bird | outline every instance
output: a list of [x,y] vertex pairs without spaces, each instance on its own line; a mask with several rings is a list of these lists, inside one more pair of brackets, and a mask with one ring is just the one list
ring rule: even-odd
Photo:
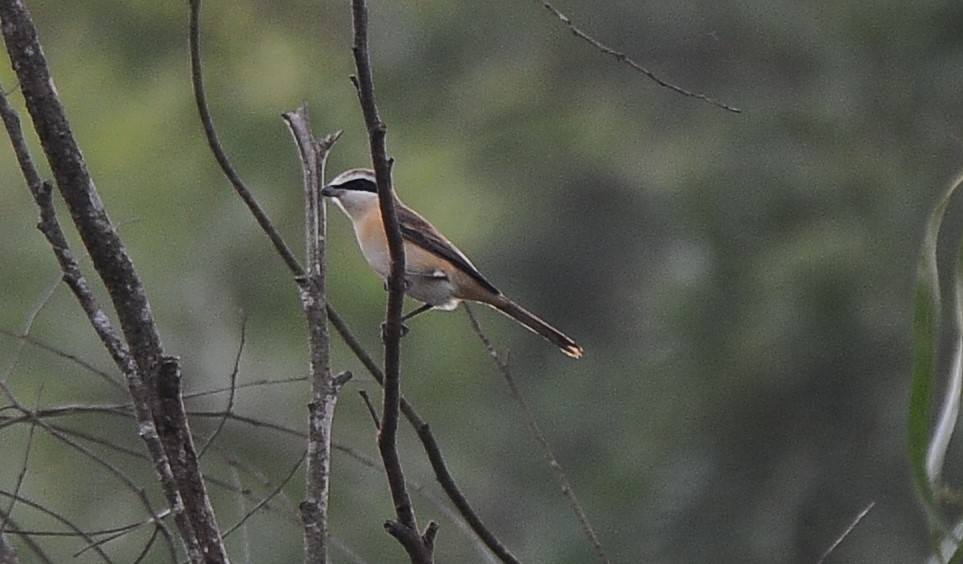
[[[395,195],[395,209],[404,244],[406,295],[424,304],[403,316],[403,322],[431,309],[452,311],[463,301],[478,302],[492,307],[553,344],[569,357],[580,358],[584,349],[571,338],[507,297],[482,275],[467,256],[421,215],[403,203]],[[351,222],[361,251],[370,267],[386,282],[389,275],[391,262],[378,198],[375,172],[366,168],[353,168],[340,173],[321,189],[321,195],[333,200]]]

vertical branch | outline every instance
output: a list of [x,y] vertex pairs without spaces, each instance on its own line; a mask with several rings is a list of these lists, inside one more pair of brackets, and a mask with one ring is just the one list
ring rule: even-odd
[[[428,423],[423,420],[412,405],[402,396],[400,400],[400,410],[417,433],[434,471],[437,480],[449,498],[472,529],[485,544],[504,563],[515,563],[520,562],[481,520],[457,485],[446,464],[440,447],[435,439]],[[351,332],[341,317],[329,304],[328,315],[329,321],[355,355],[379,384],[383,386],[385,381],[383,372]]]
[[398,521],[385,523],[385,527],[405,548],[412,562],[431,562],[433,541],[438,526],[430,522],[423,536],[419,531],[406,486],[402,467],[397,451],[396,439],[400,406],[400,361],[401,317],[405,287],[405,256],[403,242],[395,208],[395,199],[391,182],[391,167],[385,149],[386,126],[380,118],[375,100],[373,82],[369,59],[367,38],[368,22],[367,6],[364,0],[352,0],[352,9],[354,33],[353,50],[357,73],[354,79],[368,132],[372,161],[377,183],[379,203],[386,234],[391,265],[387,285],[389,290],[384,331],[385,371],[381,427],[378,434],[378,445],[383,460]]
[[305,562],[323,564],[327,562],[329,477],[330,471],[331,430],[338,391],[351,373],[332,378],[329,357],[330,336],[327,321],[325,283],[325,248],[326,216],[320,193],[326,159],[331,148],[341,134],[340,130],[317,141],[313,136],[306,104],[302,104],[296,111],[282,114],[299,148],[302,164],[305,210],[305,235],[307,272],[297,280],[300,286],[301,300],[308,326],[310,365],[311,399],[309,403],[309,421],[305,499],[300,506],[304,533]]

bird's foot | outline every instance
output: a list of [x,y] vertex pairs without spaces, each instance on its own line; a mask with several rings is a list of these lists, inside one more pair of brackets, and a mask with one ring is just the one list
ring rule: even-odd
[[[383,342],[385,343],[387,335],[386,331],[387,327],[385,322],[382,322],[380,326],[381,328],[381,337]],[[400,336],[403,338],[409,333],[409,329],[406,325],[402,323],[401,326],[401,332]]]

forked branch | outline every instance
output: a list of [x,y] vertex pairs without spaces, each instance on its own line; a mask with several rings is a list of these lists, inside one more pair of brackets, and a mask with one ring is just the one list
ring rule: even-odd
[[328,135],[319,141],[314,138],[306,104],[302,104],[297,110],[282,114],[298,146],[301,157],[305,213],[305,240],[307,272],[299,281],[302,306],[307,320],[311,393],[309,405],[309,430],[307,454],[306,496],[300,508],[304,530],[305,562],[323,564],[327,563],[328,529],[328,501],[331,448],[331,431],[335,406],[340,387],[351,375],[347,372],[336,378],[332,376],[329,353],[330,339],[326,311],[325,273],[325,246],[326,216],[320,193],[323,184],[325,162],[330,150],[341,135],[340,131]]

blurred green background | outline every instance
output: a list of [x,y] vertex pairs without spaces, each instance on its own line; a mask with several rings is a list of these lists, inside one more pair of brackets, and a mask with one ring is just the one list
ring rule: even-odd
[[[909,304],[919,241],[927,212],[960,167],[963,76],[963,4],[957,1],[556,2],[582,29],[676,83],[744,109],[739,116],[661,88],[574,37],[537,2],[425,0],[413,3],[371,2],[371,56],[399,195],[449,235],[499,288],[580,341],[587,356],[575,362],[498,314],[475,308],[500,350],[510,350],[514,371],[614,562],[815,562],[869,502],[877,504],[828,562],[910,562],[927,554],[925,523],[911,489],[903,447],[909,361]],[[238,382],[303,376],[307,360],[303,317],[289,273],[218,170],[203,138],[189,86],[185,2],[30,2],[62,98],[103,199],[143,277],[169,353],[182,355],[189,392],[226,387],[246,315],[247,335]],[[368,163],[366,139],[354,89],[347,2],[207,2],[201,34],[208,92],[223,142],[246,181],[299,255],[303,246],[299,162],[280,115],[307,99],[317,131],[346,130],[329,161],[329,174]],[[404,351],[404,393],[433,427],[458,483],[494,530],[524,562],[590,563],[592,553],[492,364],[460,311],[412,320]],[[58,283],[56,260],[34,226],[37,214],[5,141],[0,150],[0,328],[19,333],[38,310],[31,334],[109,371],[113,368],[66,289]],[[21,492],[93,530],[137,522],[144,511],[107,471],[43,432],[35,435]],[[406,557],[380,525],[393,514],[383,475],[338,451],[332,493],[333,561],[402,562]],[[0,336],[1,373],[26,406],[123,402],[124,394],[62,358]],[[203,461],[210,477],[265,493],[291,469],[305,446],[298,437],[231,421]],[[369,349],[378,354],[385,293],[361,258],[346,220],[330,208],[329,297]],[[301,556],[301,530],[293,516],[304,485],[300,473],[276,502],[227,539],[238,562],[296,562]],[[420,447],[407,426],[400,436],[418,518],[439,520],[438,562],[485,562],[485,556],[450,518]],[[334,367],[356,372],[337,406],[336,442],[376,461],[373,425],[356,391],[378,388],[337,338]],[[235,401],[239,414],[304,430],[306,383],[244,388]],[[59,418],[56,424],[141,450],[132,421],[114,416]],[[0,490],[12,491],[24,460],[29,426],[1,429]],[[228,527],[253,505],[222,485],[211,486],[221,524]],[[131,476],[155,489],[149,464],[90,442]],[[133,560],[150,532],[140,531],[105,547],[119,561]],[[56,529],[56,522],[19,504],[13,514],[23,528]],[[41,539],[64,559],[84,545],[76,540]],[[192,410],[223,410],[226,395],[191,399]],[[197,417],[195,431],[210,434],[218,420]],[[0,84],[11,90],[14,73],[4,64]],[[149,561],[166,561],[166,551],[154,548]]]

